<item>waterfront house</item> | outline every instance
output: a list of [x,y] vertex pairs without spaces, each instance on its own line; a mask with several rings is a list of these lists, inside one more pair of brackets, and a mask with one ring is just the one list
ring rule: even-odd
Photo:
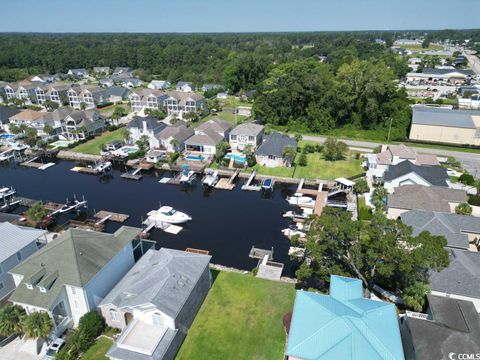
[[212,119],[202,124],[195,129],[195,134],[185,141],[185,150],[188,152],[197,152],[209,155],[215,155],[216,151],[216,146],[222,141],[228,138],[230,130],[232,126],[230,123],[222,120]]
[[234,150],[238,150],[243,151],[246,146],[251,146],[252,150],[255,150],[262,141],[263,140],[264,126],[258,124],[252,123],[242,123],[234,128],[230,133],[229,140],[230,147]]
[[62,131],[62,136],[68,140],[83,140],[88,137],[93,136],[102,132],[105,130],[106,126],[105,120],[101,118],[98,111],[94,110],[73,110],[64,120]]
[[448,187],[449,185],[447,181],[450,179],[445,168],[436,166],[418,166],[409,161],[403,161],[396,165],[389,165],[388,169],[384,174],[384,186],[387,191],[391,193],[393,189],[400,186],[416,184],[426,186],[437,186]]
[[150,150],[145,154],[145,158],[146,162],[150,163],[155,164],[161,160],[164,159],[165,155],[165,151],[159,150]]
[[158,147],[164,149],[169,152],[180,151],[185,148],[185,141],[191,137],[195,134],[194,127],[187,127],[184,123],[179,120],[173,126],[168,126],[154,136],[158,142],[155,147]]
[[65,120],[71,113],[75,111],[74,109],[68,106],[64,106],[66,107],[61,107],[57,109],[52,112],[43,113],[42,119],[44,123],[50,125],[53,129],[55,134],[61,134],[63,130],[62,128],[65,124]]
[[426,154],[418,154],[415,149],[406,146],[402,144],[398,145],[382,145],[382,151],[377,154],[367,154],[366,169],[367,167],[367,176],[371,177],[374,179],[382,179],[385,172],[390,165],[396,165],[404,161],[409,161],[417,165],[424,166],[438,166],[439,162],[436,155]]
[[404,356],[396,309],[393,304],[381,301],[364,298],[364,293],[361,280],[331,275],[330,280],[330,294],[326,295],[302,290],[297,290],[290,326],[287,330],[288,337],[285,355],[288,360],[370,359],[380,359],[403,360]]
[[159,250],[149,250],[119,282],[109,293],[100,304],[99,308],[108,325],[122,330],[114,344],[107,353],[107,357],[113,360],[129,360],[133,359],[166,360],[174,359],[196,315],[208,293],[211,283],[211,277],[209,268],[210,256],[163,248]]
[[194,112],[198,112],[206,109],[205,98],[201,95],[191,92],[171,91],[167,93],[168,97],[164,102],[168,115],[175,115],[180,114],[181,118],[185,113]]
[[452,298],[441,297],[430,294],[427,295],[428,303],[428,308],[425,313],[407,312],[401,319],[401,331],[405,356],[406,360],[454,359],[456,359],[458,354],[480,354],[480,317],[471,302]]
[[284,157],[284,152],[287,147],[291,147],[295,152],[297,149],[297,141],[293,138],[287,135],[281,134],[277,132],[272,132],[271,134],[267,135],[262,143],[258,147],[256,153],[256,159],[257,163],[263,166],[271,167],[282,166],[291,166],[294,159],[289,159]]
[[46,124],[44,121],[44,117],[45,113],[37,111],[27,109],[22,111],[15,114],[9,118],[9,126],[12,125],[19,126],[23,125],[42,131],[42,130]]
[[409,139],[416,141],[420,141],[462,145],[471,145],[480,146],[480,111],[470,110],[458,110],[418,105],[413,107],[412,123],[409,135]]
[[143,117],[136,116],[128,123],[127,128],[129,132],[129,143],[135,143],[143,137],[141,136],[146,136],[149,142],[149,146],[152,148],[158,147],[158,140],[156,139],[156,135],[166,128],[166,124],[151,116]]
[[386,200],[387,212],[388,217],[395,219],[399,217],[404,213],[410,210],[421,210],[450,213],[454,213],[456,208],[459,204],[467,202],[467,195],[466,191],[457,189],[451,189],[446,187],[436,186],[425,186],[416,184],[414,185],[405,185],[395,188],[393,193],[388,195]]
[[414,237],[422,232],[427,231],[436,236],[444,236],[447,240],[447,247],[456,248],[467,250],[477,251],[477,246],[480,246],[480,218],[471,216],[422,210],[411,210],[400,215],[402,222],[412,227]]
[[20,112],[20,110],[16,108],[13,108],[4,106],[0,106],[0,131],[5,131],[8,129],[8,125],[10,122],[10,117],[12,117]]
[[430,276],[429,286],[431,290],[431,294],[451,298],[470,301],[473,303],[477,311],[480,312],[480,288],[478,284],[480,277],[480,253],[471,251],[453,248],[446,248],[449,254],[450,262],[449,266],[439,272],[432,272]]
[[88,72],[87,70],[83,68],[78,68],[80,69],[69,69],[67,73],[67,75],[71,76],[78,79],[83,78],[87,78],[88,76]]
[[46,243],[46,231],[32,228],[14,225],[8,222],[2,222],[0,225],[0,303],[15,289],[15,283],[12,276],[9,272],[11,269],[26,259],[38,250],[40,245]]
[[150,89],[163,90],[165,90],[171,87],[171,83],[167,81],[163,80],[152,80],[148,85],[147,87]]
[[186,92],[191,92],[195,91],[195,87],[192,82],[179,81],[176,85],[176,89],[177,91]]
[[54,323],[54,333],[59,336],[68,328],[77,326],[81,317],[86,313],[96,309],[99,303],[135,263],[134,252],[138,253],[141,243],[138,237],[142,229],[123,226],[112,234],[76,229],[68,229],[41,249],[11,270],[15,282],[16,288],[10,297],[10,301],[23,307],[28,314],[39,311],[48,312]]

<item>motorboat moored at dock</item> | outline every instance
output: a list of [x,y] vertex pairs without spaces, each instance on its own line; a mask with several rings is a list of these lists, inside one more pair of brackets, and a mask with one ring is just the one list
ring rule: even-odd
[[183,212],[177,210],[169,206],[161,206],[158,210],[154,210],[150,211],[147,215],[148,215],[147,222],[178,224],[185,223],[193,219],[190,216]]
[[204,178],[202,180],[202,184],[203,186],[212,187],[218,182],[218,173],[215,171],[208,171]]

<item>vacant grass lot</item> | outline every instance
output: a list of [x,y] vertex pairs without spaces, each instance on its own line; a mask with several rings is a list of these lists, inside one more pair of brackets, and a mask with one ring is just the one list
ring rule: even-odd
[[108,360],[108,359],[105,355],[106,353],[113,344],[113,341],[109,339],[104,337],[100,337],[81,357],[82,360]]
[[114,140],[123,140],[124,136],[123,135],[124,128],[120,128],[114,131],[108,131],[90,140],[71,149],[71,151],[82,153],[95,155],[99,155],[102,148],[106,144]]
[[295,293],[294,286],[290,284],[259,279],[235,273],[219,272],[210,292],[196,317],[176,358],[178,360],[223,360],[227,359],[246,360],[282,360],[286,338],[282,319],[285,314],[292,311]]

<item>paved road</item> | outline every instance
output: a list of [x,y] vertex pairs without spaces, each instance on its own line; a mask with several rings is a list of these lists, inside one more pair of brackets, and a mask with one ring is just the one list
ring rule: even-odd
[[[429,154],[433,154],[441,156],[452,156],[462,163],[465,168],[473,175],[478,178],[480,178],[480,151],[476,153],[470,153],[458,151],[426,148],[416,146],[409,144],[407,145],[411,147],[417,148],[419,153]],[[343,140],[349,147],[358,148],[372,149],[380,145],[378,143],[359,140]],[[304,140],[317,142],[322,144],[327,137],[319,136],[304,135],[303,138]]]
[[473,70],[476,74],[480,74],[480,59],[476,55],[472,55],[468,54],[465,53],[466,58],[468,59],[469,63]]

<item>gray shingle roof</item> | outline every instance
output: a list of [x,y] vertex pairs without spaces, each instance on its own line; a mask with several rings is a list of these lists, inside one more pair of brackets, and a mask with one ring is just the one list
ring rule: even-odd
[[402,222],[412,227],[415,236],[423,231],[427,231],[434,235],[440,236],[444,236],[447,240],[449,247],[469,249],[469,241],[467,233],[480,234],[480,218],[470,216],[419,210],[411,210],[401,215]]
[[465,76],[473,76],[474,74],[473,70],[467,69],[449,69],[429,68],[424,68],[421,72],[425,74],[442,75],[451,74],[455,73],[459,73]]
[[182,124],[176,124],[173,126],[168,126],[156,135],[157,139],[167,140],[171,137],[178,141],[180,143],[182,143],[189,138],[194,135],[194,130],[192,127],[188,127]]
[[396,165],[390,165],[384,176],[385,181],[391,181],[409,173],[414,173],[416,174],[432,185],[439,186],[448,186],[447,181],[449,177],[445,168],[433,166],[420,166],[416,165],[409,161],[403,161]]
[[467,195],[464,190],[452,189],[444,187],[415,185],[404,185],[396,188],[394,193],[388,195],[387,202],[387,206],[391,208],[408,209],[406,210],[415,209],[442,212],[450,212],[450,207],[449,203],[462,203],[467,201]]
[[47,232],[42,230],[25,227],[14,225],[8,222],[3,222],[5,223],[0,223],[0,263],[4,261],[31,243],[35,241]]
[[231,129],[232,125],[231,123],[223,120],[217,119],[212,119],[198,126],[196,129],[201,132],[212,131],[219,133],[224,133]]
[[432,290],[442,292],[471,297],[480,298],[480,288],[479,284],[480,276],[480,253],[457,249],[449,249],[450,261],[450,265],[442,271],[432,273],[430,279],[430,287]]
[[426,359],[448,359],[451,352],[456,354],[463,353],[471,354],[480,353],[480,318],[472,302],[438,296],[428,295],[429,306],[433,317],[433,321],[419,319],[412,317],[406,317],[410,334],[404,333],[404,336],[408,336],[408,340],[404,337],[404,344],[408,341],[412,341],[415,354],[409,354],[409,347],[405,346],[406,350],[405,354],[407,359],[415,358],[419,360]]
[[19,109],[2,106],[0,106],[0,123],[4,124],[8,124],[9,122],[9,118],[19,113],[20,111]]
[[256,136],[262,132],[265,126],[253,123],[242,123],[234,128],[231,132],[231,135],[239,135],[252,136]]
[[159,250],[149,250],[109,293],[99,305],[113,304],[119,308],[132,308],[146,304],[151,304],[164,313],[174,318],[180,311],[189,297],[198,280],[209,265],[211,256],[195,254],[163,248]]
[[412,124],[439,126],[476,129],[472,116],[480,116],[480,111],[466,110],[457,110],[442,108],[438,108],[423,106],[414,106],[413,111]]
[[154,133],[158,133],[164,129],[167,125],[156,118],[150,116],[144,117],[136,116],[128,123],[127,127],[130,128],[135,128],[142,129],[143,127],[143,123],[145,120],[147,127],[148,130],[154,131]]
[[[69,229],[23,262],[12,269],[11,273],[24,275],[23,281],[15,290],[10,298],[11,301],[40,307],[46,309],[50,308],[65,284],[82,288],[94,276],[120,251],[129,243],[137,237],[141,229],[123,226],[113,234],[102,233],[76,229]],[[45,274],[44,278],[58,271],[58,278],[47,292],[43,293],[36,287],[31,291],[25,286],[25,282],[44,268]]]
[[109,96],[118,96],[124,98],[124,99],[128,97],[131,92],[132,91],[124,87],[114,86],[110,87],[106,90],[106,95]]
[[297,141],[293,138],[287,135],[281,134],[277,132],[273,132],[267,136],[263,142],[258,148],[256,152],[257,155],[264,156],[272,155],[277,157],[282,158],[284,149],[288,146],[291,146],[295,151],[297,148]]

